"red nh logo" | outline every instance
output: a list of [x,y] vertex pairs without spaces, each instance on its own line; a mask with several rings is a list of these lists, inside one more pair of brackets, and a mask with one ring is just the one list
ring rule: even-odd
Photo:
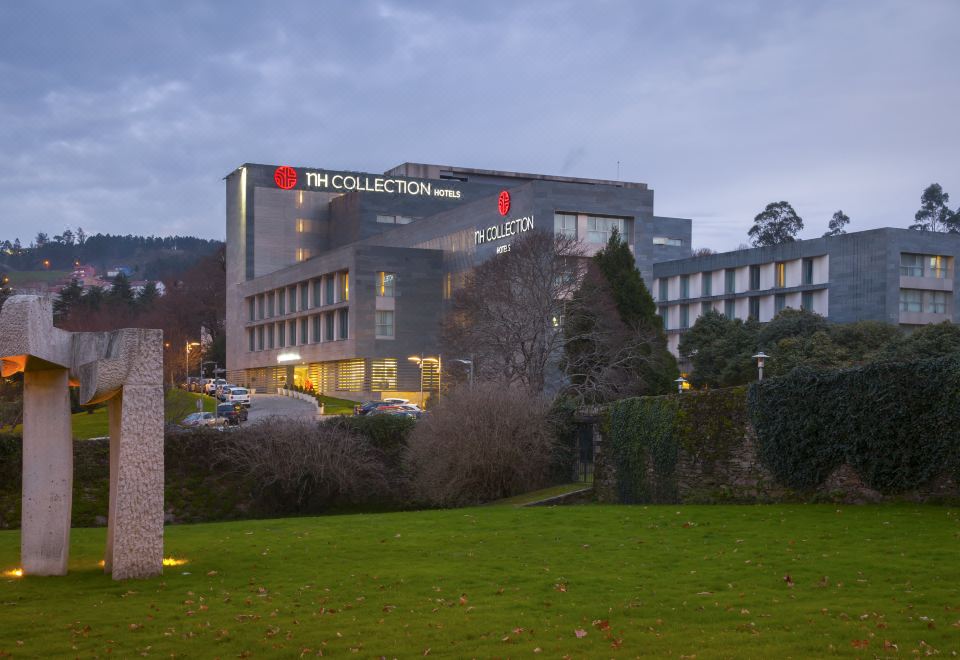
[[498,208],[499,212],[502,216],[506,216],[510,209],[511,201],[510,195],[508,191],[505,190],[500,192],[498,199]]
[[294,187],[297,182],[297,174],[295,169],[289,166],[279,166],[275,171],[274,178],[277,186],[284,190],[288,190]]

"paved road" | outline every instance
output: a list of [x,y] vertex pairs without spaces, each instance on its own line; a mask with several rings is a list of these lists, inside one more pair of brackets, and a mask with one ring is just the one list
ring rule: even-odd
[[316,407],[308,402],[278,395],[256,394],[251,397],[251,406],[249,410],[248,422],[253,422],[271,416],[279,416],[287,418],[315,419]]

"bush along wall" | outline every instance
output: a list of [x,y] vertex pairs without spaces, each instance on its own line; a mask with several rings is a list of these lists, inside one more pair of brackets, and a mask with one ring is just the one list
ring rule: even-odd
[[787,376],[752,385],[749,394],[750,417],[756,431],[758,455],[777,480],[793,488],[807,490],[820,487],[834,470],[847,463],[866,486],[884,495],[895,495],[923,488],[939,477],[960,481],[960,355],[905,363],[877,363],[847,370],[825,373],[798,369]]
[[822,372],[798,369],[787,375],[743,387],[619,401],[609,407],[597,487],[599,498],[623,502],[815,501],[875,501],[885,499],[960,501],[960,355],[908,363],[880,363],[839,371]]

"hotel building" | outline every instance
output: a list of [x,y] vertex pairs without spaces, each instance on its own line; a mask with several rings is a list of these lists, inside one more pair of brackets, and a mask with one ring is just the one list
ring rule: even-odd
[[577,238],[588,254],[603,247],[615,227],[630,242],[640,272],[650,286],[656,263],[690,256],[691,220],[654,216],[653,191],[644,183],[576,178],[407,163],[380,174],[246,163],[226,176],[227,296],[227,379],[264,392],[292,383],[336,396],[358,400],[418,393],[422,383],[427,391],[437,389],[440,376],[437,361],[409,361],[410,356],[450,359],[466,356],[440,356],[437,335],[444,308],[470,268],[498,253],[509,250],[511,241],[529,231],[553,231]]

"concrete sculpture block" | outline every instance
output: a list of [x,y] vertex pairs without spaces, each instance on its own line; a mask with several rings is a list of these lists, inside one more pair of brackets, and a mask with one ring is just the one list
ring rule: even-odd
[[163,431],[162,334],[161,330],[131,329],[93,333],[71,333],[53,327],[51,302],[43,297],[22,295],[9,298],[0,312],[0,353],[3,377],[24,372],[23,486],[21,559],[24,573],[36,575],[62,575],[67,573],[73,480],[73,461],[69,385],[79,386],[81,404],[108,402],[110,451],[110,488],[105,569],[114,579],[141,578],[161,574],[163,557]]

